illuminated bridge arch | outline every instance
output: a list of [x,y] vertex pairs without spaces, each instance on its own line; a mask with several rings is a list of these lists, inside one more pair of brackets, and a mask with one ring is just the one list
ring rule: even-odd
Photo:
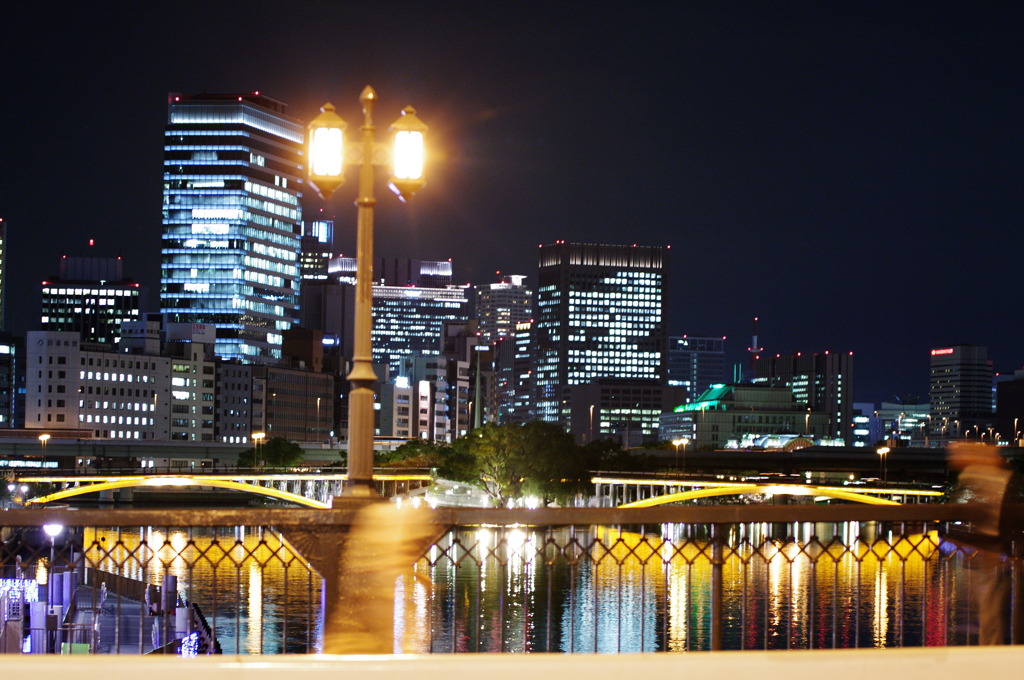
[[717,486],[661,495],[623,504],[617,507],[628,508],[651,507],[677,502],[710,497],[758,493],[782,495],[803,495],[820,496],[866,504],[885,505],[900,505],[895,501],[868,495],[864,493],[831,487],[769,484],[734,484],[736,485]]
[[44,504],[86,494],[119,489],[147,487],[147,488],[170,486],[176,487],[193,486],[211,487],[234,490],[265,496],[313,508],[322,509],[330,508],[329,504],[297,494],[244,482],[225,479],[215,479],[203,476],[161,477],[140,476],[136,478],[102,482],[68,488],[54,493],[28,500],[25,504]]

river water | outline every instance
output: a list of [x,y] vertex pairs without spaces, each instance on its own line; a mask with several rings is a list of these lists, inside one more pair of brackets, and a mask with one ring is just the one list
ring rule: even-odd
[[[396,583],[396,649],[412,652],[638,652],[710,649],[712,608],[712,545],[703,526],[664,525],[625,531],[603,527],[551,529],[471,529],[451,531]],[[787,649],[965,644],[975,635],[968,625],[970,570],[964,568],[964,556],[943,553],[936,534],[896,534],[875,525],[847,523],[823,525],[734,525],[723,542],[723,640],[726,649]],[[319,649],[322,637],[320,577],[274,532],[242,529],[178,531],[95,529],[84,535],[89,565],[157,585],[165,573],[177,576],[179,592],[201,607],[226,653],[300,653]]]

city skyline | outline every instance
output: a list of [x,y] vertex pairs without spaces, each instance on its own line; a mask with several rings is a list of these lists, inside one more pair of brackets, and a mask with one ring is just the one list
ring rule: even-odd
[[[262,91],[289,104],[288,113],[307,122],[328,99],[351,124],[358,119],[358,92],[368,82],[381,94],[377,124],[383,129],[405,104],[416,106],[436,155],[424,188],[408,207],[380,195],[376,255],[452,261],[457,282],[483,284],[498,280],[494,272],[525,275],[536,286],[536,245],[561,240],[672,246],[667,284],[669,334],[727,336],[727,362],[742,361],[757,315],[765,353],[855,352],[858,402],[909,393],[927,398],[929,349],[962,343],[985,345],[999,373],[1024,365],[1014,304],[1018,289],[1009,255],[1021,248],[1022,133],[1013,114],[1020,109],[1022,52],[1014,35],[1022,9],[987,5],[819,7],[815,4],[593,8],[583,16],[556,2],[540,16],[483,6],[455,14],[418,9],[386,19],[371,11],[312,1],[297,8],[285,35],[275,36],[278,4],[225,2],[213,7],[187,3],[160,15],[147,8],[73,8],[58,16],[25,7],[11,11],[8,59],[0,68],[11,98],[1,113],[0,215],[8,226],[8,327],[20,333],[37,327],[39,286],[61,254],[82,255],[91,237],[98,256],[123,255],[126,275],[150,287],[151,312],[159,278],[161,161],[168,92]],[[344,185],[326,205],[305,189],[304,218],[334,218],[339,251],[354,255],[354,189]]]

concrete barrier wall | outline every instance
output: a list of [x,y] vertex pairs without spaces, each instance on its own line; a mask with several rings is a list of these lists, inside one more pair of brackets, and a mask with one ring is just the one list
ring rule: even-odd
[[893,677],[965,680],[972,677],[1014,677],[1024,665],[1024,647],[976,647],[873,650],[757,651],[631,655],[527,655],[333,656],[214,656],[184,659],[174,657],[50,656],[7,655],[1,660],[5,678],[63,677],[78,680],[108,680],[112,677],[141,678],[148,680],[180,680],[184,672],[193,680],[282,680],[296,676],[308,680],[336,680],[341,677],[377,680],[450,680],[454,678],[486,677],[490,680],[564,680],[568,677],[598,678],[640,676],[662,679],[693,677],[743,678],[751,680],[792,680],[796,678],[822,677],[831,680],[868,680],[872,678]]

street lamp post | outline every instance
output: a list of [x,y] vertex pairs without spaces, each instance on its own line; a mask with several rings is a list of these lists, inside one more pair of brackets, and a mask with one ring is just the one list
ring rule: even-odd
[[64,526],[57,524],[46,524],[42,526],[44,532],[50,539],[51,545],[49,565],[49,569],[47,577],[47,601],[50,606],[56,604],[53,582],[53,578],[55,569],[55,539],[63,532]]
[[323,443],[323,438],[321,434],[321,423],[320,419],[321,409],[321,397],[318,396],[316,399],[316,411],[317,415],[316,426],[316,434],[318,442],[322,445]]
[[882,475],[883,479],[883,483],[887,483],[887,472],[885,463],[887,454],[890,452],[890,447],[884,446],[878,448],[876,452],[880,457],[880,471]]
[[672,443],[675,447],[676,451],[676,468],[679,469],[679,450],[680,444],[683,448],[683,465],[682,470],[685,474],[685,454],[686,446],[690,440],[684,437],[685,438],[681,438],[673,440]]
[[352,368],[348,376],[351,386],[349,401],[348,495],[376,496],[373,481],[374,384],[377,378],[372,366],[372,280],[374,193],[374,167],[388,164],[389,155],[394,161],[389,186],[404,203],[423,185],[423,137],[426,127],[416,116],[413,107],[406,107],[392,127],[394,135],[391,153],[387,147],[376,143],[376,129],[372,116],[378,94],[367,85],[360,96],[364,119],[358,142],[347,148],[344,142],[345,123],[335,112],[334,105],[324,104],[321,114],[309,124],[309,177],[311,183],[325,200],[343,183],[345,162],[359,166],[357,197],[357,264],[355,302],[355,321]]
[[260,453],[260,446],[266,435],[264,432],[256,432],[251,434],[251,439],[254,444],[254,449],[256,454],[254,464],[255,462],[256,467],[261,467],[260,460],[261,462]]

